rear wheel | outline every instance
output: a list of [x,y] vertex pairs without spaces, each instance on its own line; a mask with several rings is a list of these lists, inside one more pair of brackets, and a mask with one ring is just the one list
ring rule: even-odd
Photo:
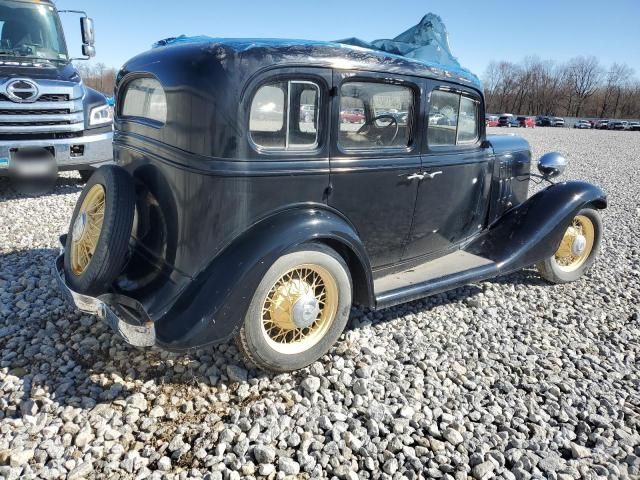
[[123,168],[113,165],[98,168],[86,184],[75,207],[66,241],[64,263],[65,277],[69,286],[75,291],[91,295],[105,293],[120,272],[126,260],[135,211],[135,192],[132,179]]
[[580,211],[566,231],[556,253],[548,259],[536,265],[543,278],[553,283],[565,283],[574,281],[581,277],[593,264],[599,251],[602,235],[602,222],[599,214],[596,210],[588,208]]
[[268,271],[255,292],[241,329],[236,338],[237,345],[247,359],[261,369],[281,372],[303,368],[324,355],[340,336],[348,321],[352,299],[351,280],[348,269],[342,258],[332,249],[320,244],[306,244],[280,257]]

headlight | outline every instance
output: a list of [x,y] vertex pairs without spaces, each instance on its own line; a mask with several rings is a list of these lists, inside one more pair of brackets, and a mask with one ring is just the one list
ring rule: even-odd
[[90,114],[89,125],[92,126],[104,125],[105,124],[112,123],[113,119],[113,108],[108,105],[103,105],[101,106],[92,108]]

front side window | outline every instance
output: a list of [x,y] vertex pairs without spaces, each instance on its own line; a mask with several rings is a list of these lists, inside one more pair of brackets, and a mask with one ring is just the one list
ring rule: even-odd
[[286,80],[266,84],[260,87],[254,95],[250,109],[249,128],[251,139],[255,145],[261,148],[284,150],[297,150],[314,149],[318,144],[318,131],[320,96],[320,88],[316,83],[308,81]]
[[474,99],[456,92],[441,90],[434,90],[431,95],[428,122],[428,142],[430,146],[451,146],[476,143],[478,137],[478,101]]
[[163,124],[166,122],[167,110],[167,105],[164,90],[160,84],[156,79],[144,77],[135,79],[128,83],[126,87],[122,104],[122,116],[145,119]]
[[357,149],[405,148],[410,145],[414,100],[413,90],[409,87],[378,82],[355,82],[346,82],[341,86],[339,142],[340,147],[346,150]]

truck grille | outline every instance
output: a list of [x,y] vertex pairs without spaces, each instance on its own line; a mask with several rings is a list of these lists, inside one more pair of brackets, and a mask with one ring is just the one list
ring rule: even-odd
[[[70,96],[67,94],[42,94],[36,101],[36,103],[41,102],[67,102],[70,100]],[[0,94],[0,101],[8,101],[6,102],[12,101],[4,94]]]
[[[29,136],[55,136],[67,134],[76,134],[84,130],[84,115],[82,99],[84,91],[81,85],[52,80],[42,80],[35,82],[38,86],[39,96],[34,103],[20,103],[12,101],[5,93],[0,93],[0,138],[6,138],[25,139]],[[0,85],[0,91],[6,91],[6,85]],[[10,78],[7,82],[15,80]]]
[[69,109],[53,109],[31,110],[4,110],[0,109],[0,115],[65,115],[71,113]]

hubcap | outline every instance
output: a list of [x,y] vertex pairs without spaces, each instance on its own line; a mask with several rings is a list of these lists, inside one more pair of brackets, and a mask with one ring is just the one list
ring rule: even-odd
[[587,216],[579,215],[573,219],[571,226],[569,226],[564,235],[560,245],[553,258],[560,269],[567,272],[573,271],[582,266],[589,256],[593,248],[595,236],[595,228],[591,220]]
[[103,185],[95,184],[89,191],[83,200],[72,228],[71,234],[72,245],[70,253],[70,262],[72,272],[76,275],[81,275],[87,268],[95,252],[101,231],[104,214],[105,202],[105,191]]
[[275,350],[281,353],[294,354],[308,350],[322,338],[332,324],[337,312],[337,302],[338,296],[337,283],[331,274],[321,266],[313,264],[304,264],[289,270],[276,281],[265,298],[262,311],[262,330],[267,343]]

